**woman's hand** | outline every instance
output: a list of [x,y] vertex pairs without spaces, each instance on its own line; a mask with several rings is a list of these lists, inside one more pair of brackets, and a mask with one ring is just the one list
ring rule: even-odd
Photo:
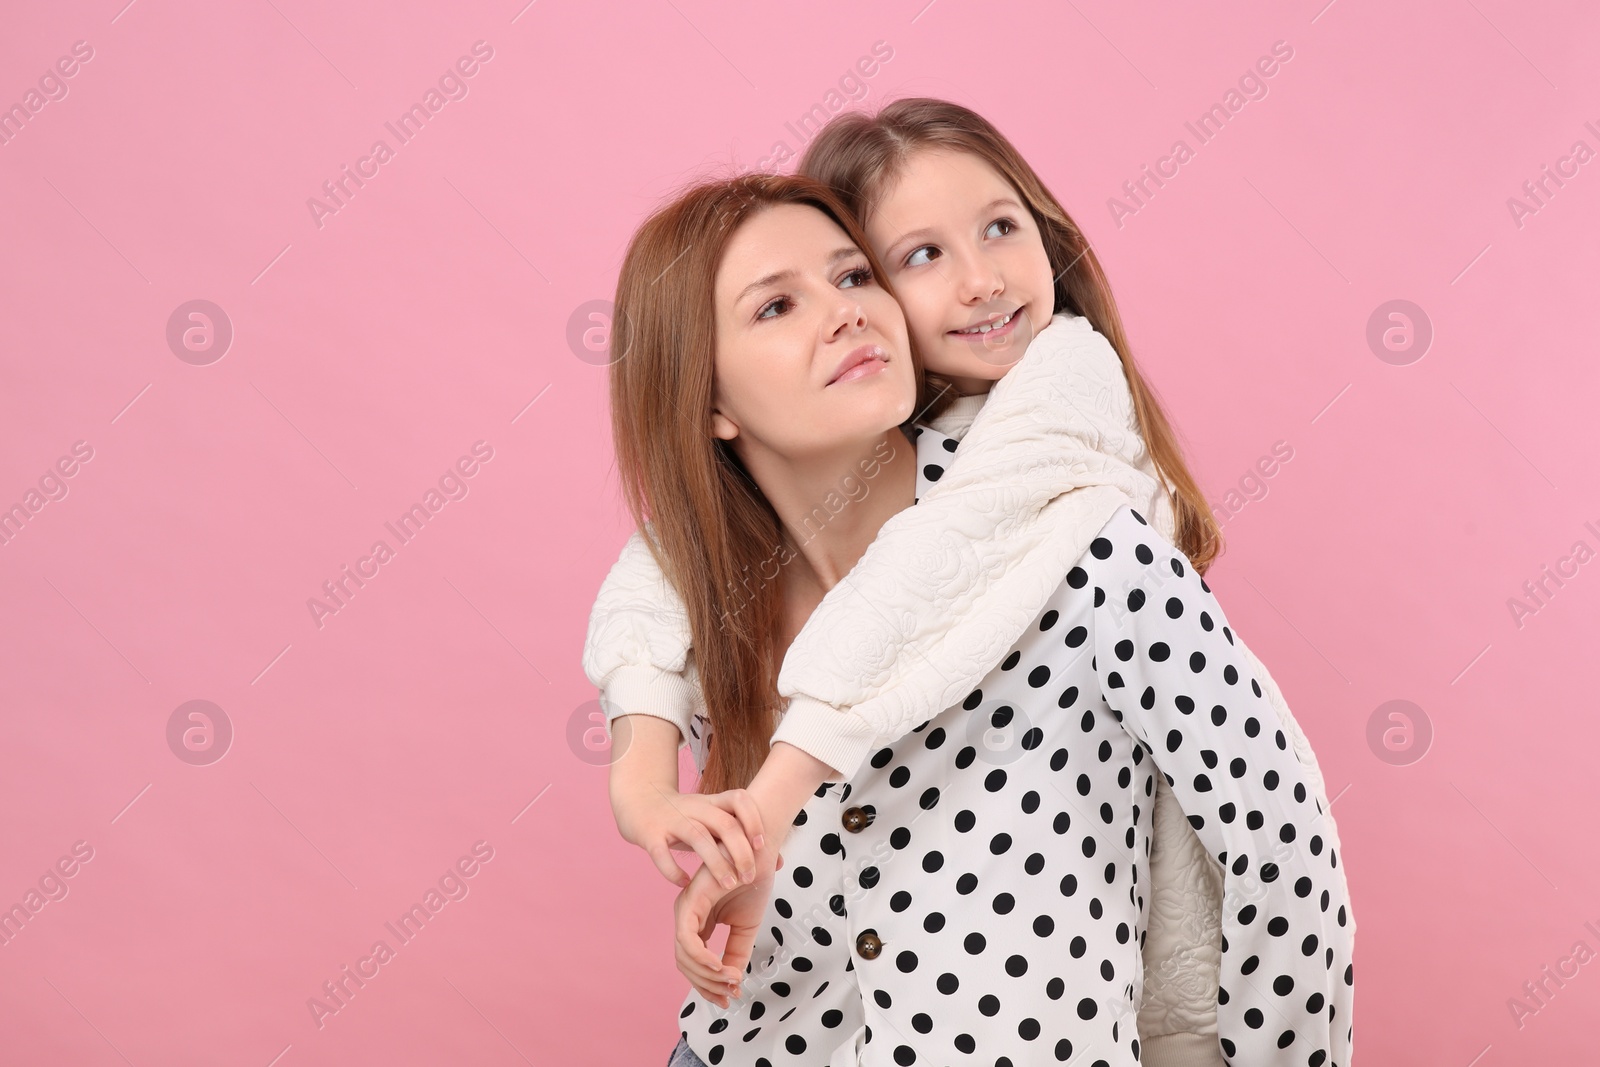
[[[702,997],[727,1009],[730,996],[736,996],[771,895],[775,872],[783,866],[781,852],[799,813],[821,784],[838,773],[833,767],[785,741],[773,742],[766,760],[750,784],[749,794],[771,832],[755,853],[756,873],[753,882],[730,889],[719,887],[706,867],[702,867],[674,902],[676,963]],[[730,928],[721,960],[708,946],[718,924]]]
[[752,796],[742,788],[714,794],[680,793],[647,781],[632,788],[613,788],[611,804],[621,837],[645,850],[665,878],[682,889],[691,884],[691,877],[671,854],[673,850],[696,852],[703,862],[701,869],[725,890],[752,882],[756,869],[755,854],[763,845],[763,826],[760,812]]
[[[703,865],[676,899],[674,909],[676,964],[701,997],[726,1009],[739,992],[738,987],[744,973],[773,888],[775,871],[783,866],[782,856],[771,849],[757,851],[757,868],[754,881],[728,890],[720,887]],[[729,926],[723,957],[718,958],[708,945],[718,925]]]

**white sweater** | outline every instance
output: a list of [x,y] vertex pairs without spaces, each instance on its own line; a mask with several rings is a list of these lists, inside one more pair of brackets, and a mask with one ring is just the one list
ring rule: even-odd
[[[964,698],[1023,633],[1118,506],[1130,502],[1167,540],[1175,540],[1172,504],[1140,436],[1121,362],[1108,340],[1083,317],[1061,314],[1030,344],[1025,356],[983,397],[964,398],[933,426],[962,440],[949,468],[916,505],[893,515],[848,575],[828,593],[789,648],[778,678],[779,695],[789,701],[772,740],[787,740],[850,777],[866,755]],[[1144,1062],[1151,1067],[1196,1067],[1223,1063],[1215,1037],[1220,949],[1221,870],[1205,850],[1165,782],[1157,775],[1150,920],[1144,952],[1146,978],[1139,1020]],[[685,741],[699,696],[690,659],[690,635],[684,605],[635,531],[605,581],[592,610],[583,663],[609,721],[622,714],[651,714],[676,722]],[[1239,637],[1239,645],[1314,785],[1329,845],[1342,853],[1319,765],[1273,678]]]

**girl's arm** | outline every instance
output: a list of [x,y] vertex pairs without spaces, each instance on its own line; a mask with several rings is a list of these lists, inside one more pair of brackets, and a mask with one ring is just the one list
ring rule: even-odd
[[849,777],[869,752],[903,735],[969,694],[1031,623],[1098,530],[1123,503],[1146,507],[1162,491],[1144,450],[1120,358],[1108,340],[1080,316],[1058,315],[1032,343],[1022,359],[995,386],[944,472],[916,505],[893,516],[848,575],[826,595],[789,650],[778,678],[779,694],[791,701],[773,737],[802,748]]
[[696,851],[710,876],[726,888],[755,877],[755,853],[762,845],[763,825],[757,805],[744,789],[713,794],[679,793],[678,751],[690,738],[697,688],[689,674],[690,633],[683,601],[662,574],[640,532],[633,533],[601,587],[591,614],[583,658],[585,673],[598,688],[613,746],[608,789],[620,836],[644,850],[664,877],[681,888],[691,879],[672,856],[673,849]]
[[[951,463],[917,505],[892,517],[846,579],[829,592],[793,644],[778,678],[779,694],[791,701],[773,740],[791,743],[835,768],[834,781],[848,777],[872,749],[903,734],[966,695],[1038,613],[1086,542],[1120,503],[1146,504],[1160,487],[1139,465],[1146,458],[1120,359],[1108,341],[1081,316],[1058,315],[989,395]],[[688,739],[692,688],[682,678],[691,641],[684,604],[663,576],[640,533],[633,534],[608,577],[592,612],[583,663],[609,720],[635,712],[671,719]]]
[[684,678],[691,639],[685,603],[662,573],[641,532],[632,533],[602,585],[591,611],[582,661],[587,678],[600,690],[599,702],[612,732],[617,716],[635,714],[659,717],[678,726],[675,749],[688,742],[695,688]]
[[648,715],[619,715],[613,722],[613,741],[609,780],[610,799],[620,836],[644,850],[665,878],[683,889],[692,877],[672,857],[673,848],[698,852],[709,875],[729,890],[741,882],[750,883],[756,875],[756,854],[763,846],[763,820],[754,798],[747,790],[735,789],[711,795],[679,792],[677,729],[665,719]]
[[[967,695],[1038,615],[1091,538],[1120,504],[1130,500],[1147,515],[1171,515],[1159,502],[1164,491],[1140,435],[1119,356],[1084,317],[1059,315],[993,390],[940,479],[911,507],[891,518],[853,570],[827,595],[790,648],[777,683],[790,705],[772,739],[794,745],[834,768],[832,780],[847,778],[870,751],[897,738]],[[694,686],[683,678],[691,642],[685,607],[636,531],[605,581],[591,616],[583,663],[612,725],[619,714],[653,715],[676,723],[681,745],[690,737]],[[1271,675],[1241,642],[1240,646],[1306,766],[1318,802],[1327,808],[1326,790],[1314,755]],[[1326,835],[1337,848],[1337,833],[1330,816]],[[612,779],[626,785],[626,767],[618,767]]]

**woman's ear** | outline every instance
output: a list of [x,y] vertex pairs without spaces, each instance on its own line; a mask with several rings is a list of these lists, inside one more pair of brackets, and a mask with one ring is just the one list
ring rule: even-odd
[[714,437],[725,440],[731,440],[737,437],[739,432],[738,426],[714,407],[711,418],[711,425]]

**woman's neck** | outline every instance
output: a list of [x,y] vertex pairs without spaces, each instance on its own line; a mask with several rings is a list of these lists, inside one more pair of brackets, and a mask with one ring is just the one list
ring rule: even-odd
[[784,565],[793,581],[816,587],[818,599],[840,581],[855,565],[890,517],[915,503],[916,447],[897,426],[866,444],[808,458],[804,464],[768,462],[751,465],[751,475],[776,512],[795,557]]

